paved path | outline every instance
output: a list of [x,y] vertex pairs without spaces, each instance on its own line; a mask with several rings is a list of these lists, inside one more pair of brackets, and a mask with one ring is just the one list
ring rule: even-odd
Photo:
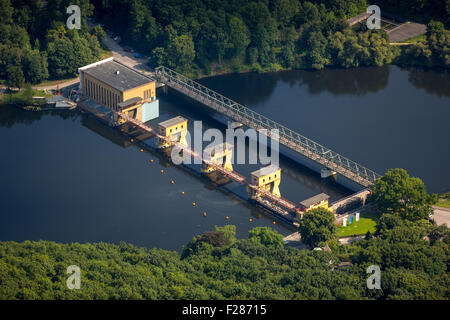
[[432,218],[435,220],[438,225],[445,224],[448,226],[446,227],[450,227],[450,209],[441,207],[433,206],[434,210],[434,214]]
[[423,24],[416,23],[412,22],[407,22],[389,31],[388,32],[389,37],[391,42],[401,42],[410,38],[421,35],[426,33],[426,26]]
[[[104,44],[111,50],[113,58],[129,67],[134,68],[140,71],[144,70],[146,75],[152,75],[151,68],[146,64],[149,62],[148,58],[142,57],[144,58],[136,58],[136,53],[128,52],[116,41],[113,40],[113,32],[105,30],[106,36],[104,40]],[[88,25],[92,27],[98,23],[88,21]]]

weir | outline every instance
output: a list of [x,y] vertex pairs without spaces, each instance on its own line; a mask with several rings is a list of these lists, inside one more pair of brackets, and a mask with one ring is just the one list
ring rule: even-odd
[[232,120],[257,130],[265,129],[270,139],[271,130],[278,130],[279,136],[279,142],[283,145],[318,163],[328,170],[338,173],[364,187],[370,187],[380,175],[373,171],[347,158],[328,148],[323,146],[284,126],[218,93],[168,68],[162,66],[155,69],[154,77],[161,83],[226,116]]

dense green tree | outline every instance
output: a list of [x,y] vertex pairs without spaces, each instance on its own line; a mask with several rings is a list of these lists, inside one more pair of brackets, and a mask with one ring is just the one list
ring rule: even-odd
[[433,212],[432,205],[438,200],[435,194],[429,195],[426,191],[425,185],[420,178],[410,177],[404,169],[389,169],[383,177],[379,178],[372,189],[373,194],[370,197],[374,202],[378,209],[383,213],[396,213],[403,217],[413,221],[427,218]]
[[6,79],[8,87],[22,88],[25,82],[25,78],[20,66],[9,65],[6,72],[7,74],[7,79]]
[[269,228],[267,227],[257,227],[252,229],[249,233],[249,239],[253,239],[255,241],[262,244],[267,247],[269,247],[280,248],[284,246],[283,236]]
[[230,41],[233,47],[234,54],[239,56],[245,53],[245,51],[250,42],[249,32],[247,27],[242,20],[238,17],[232,16],[229,21],[230,35]]
[[[448,243],[441,237],[432,243],[422,236],[416,236],[415,231],[422,235],[430,232],[430,225],[416,225],[414,232],[407,232],[415,223],[393,216],[395,223],[385,223],[376,237],[337,248],[336,252],[300,250],[283,245],[278,239],[282,236],[267,228],[259,228],[246,239],[235,239],[235,226],[219,227],[194,238],[181,254],[164,250],[139,248],[130,244],[84,243],[60,244],[45,241],[16,243],[12,242],[0,242],[0,299],[289,299],[448,299],[448,279],[446,263],[449,254]],[[375,263],[381,267],[382,290],[367,290],[366,285],[366,267]],[[82,270],[82,290],[68,290],[66,284],[67,276],[66,269],[75,262]],[[344,252],[351,259],[352,267],[344,270],[335,270]],[[405,234],[400,239],[394,234]],[[441,233],[448,233],[448,229],[442,229]]]
[[175,37],[169,44],[167,49],[168,57],[167,61],[169,66],[174,68],[179,67],[182,69],[188,68],[194,59],[195,57],[195,52],[194,45],[192,39],[190,35],[185,34],[180,36]]
[[46,55],[41,53],[37,50],[30,50],[24,55],[23,62],[23,70],[25,78],[29,83],[36,84],[41,82],[48,78],[48,67]]
[[311,247],[314,247],[320,244],[327,242],[336,238],[337,228],[335,224],[335,219],[334,214],[330,211],[324,208],[317,208],[309,211],[305,213],[301,221],[299,229],[302,241]]
[[[246,70],[263,71],[296,68],[320,69],[329,66],[343,67],[378,66],[392,62],[393,54],[387,34],[383,31],[350,28],[345,20],[365,10],[368,4],[367,0],[316,0],[299,2],[295,0],[259,0],[251,1],[199,0],[186,2],[175,0],[146,2],[142,0],[94,0],[97,18],[106,23],[114,30],[121,33],[123,39],[151,57],[152,63],[165,61],[169,66],[188,72],[210,74],[214,72],[225,72]],[[445,44],[448,40],[439,40],[429,64],[422,56],[412,59],[413,63],[433,66],[437,65],[446,67],[447,56]],[[179,59],[181,44],[178,37],[188,34],[192,39],[195,54],[192,60],[192,51],[188,49],[188,59]],[[409,63],[407,58],[401,59],[398,52],[405,49],[396,48],[398,57],[395,61],[402,64]],[[175,52],[175,58],[170,57]],[[442,39],[441,35],[435,39]]]

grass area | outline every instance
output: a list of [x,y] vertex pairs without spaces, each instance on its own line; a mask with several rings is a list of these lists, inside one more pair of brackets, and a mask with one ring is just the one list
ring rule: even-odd
[[379,215],[369,212],[361,212],[359,221],[353,223],[353,224],[349,225],[347,219],[347,226],[343,227],[342,225],[338,226],[338,232],[337,230],[338,237],[343,237],[355,235],[366,234],[369,230],[372,234],[376,229],[376,225],[379,220]]
[[450,199],[446,199],[448,200],[440,201],[435,205],[439,207],[450,208]]
[[438,200],[438,204],[437,202],[436,206],[447,208],[450,208],[450,192],[447,192],[447,193],[440,195],[439,194]]
[[411,38],[404,41],[401,42],[410,43],[414,43],[421,42],[426,40],[426,38],[425,34],[421,34],[423,35],[419,35]]
[[45,101],[35,101],[31,98],[34,97],[49,97],[53,96],[50,94],[46,94],[44,90],[35,90],[28,86],[28,87],[23,90],[15,92],[7,93],[3,95],[2,102],[6,104],[22,104],[45,103]]

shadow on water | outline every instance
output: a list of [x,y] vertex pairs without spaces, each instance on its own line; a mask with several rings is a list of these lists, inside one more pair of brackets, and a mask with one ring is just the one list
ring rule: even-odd
[[75,120],[80,114],[75,110],[48,111],[33,112],[20,109],[11,105],[0,105],[0,127],[10,128],[17,124],[23,124],[29,126],[36,122],[41,120],[44,116],[48,115],[57,116],[63,119],[70,119]]
[[407,68],[409,73],[408,78],[409,82],[414,85],[417,89],[421,89],[425,90],[428,94],[435,94],[440,97],[450,97],[450,72],[445,70],[423,70],[416,68]]
[[199,82],[212,89],[243,104],[258,104],[266,101],[271,97],[279,81],[289,84],[291,87],[298,86],[306,86],[309,93],[313,95],[327,92],[337,96],[342,95],[349,95],[360,96],[377,92],[383,89],[387,86],[389,77],[390,65],[380,67],[372,67],[349,69],[328,69],[317,71],[297,70],[263,74],[254,73],[240,74],[234,74],[208,78],[202,78]]

